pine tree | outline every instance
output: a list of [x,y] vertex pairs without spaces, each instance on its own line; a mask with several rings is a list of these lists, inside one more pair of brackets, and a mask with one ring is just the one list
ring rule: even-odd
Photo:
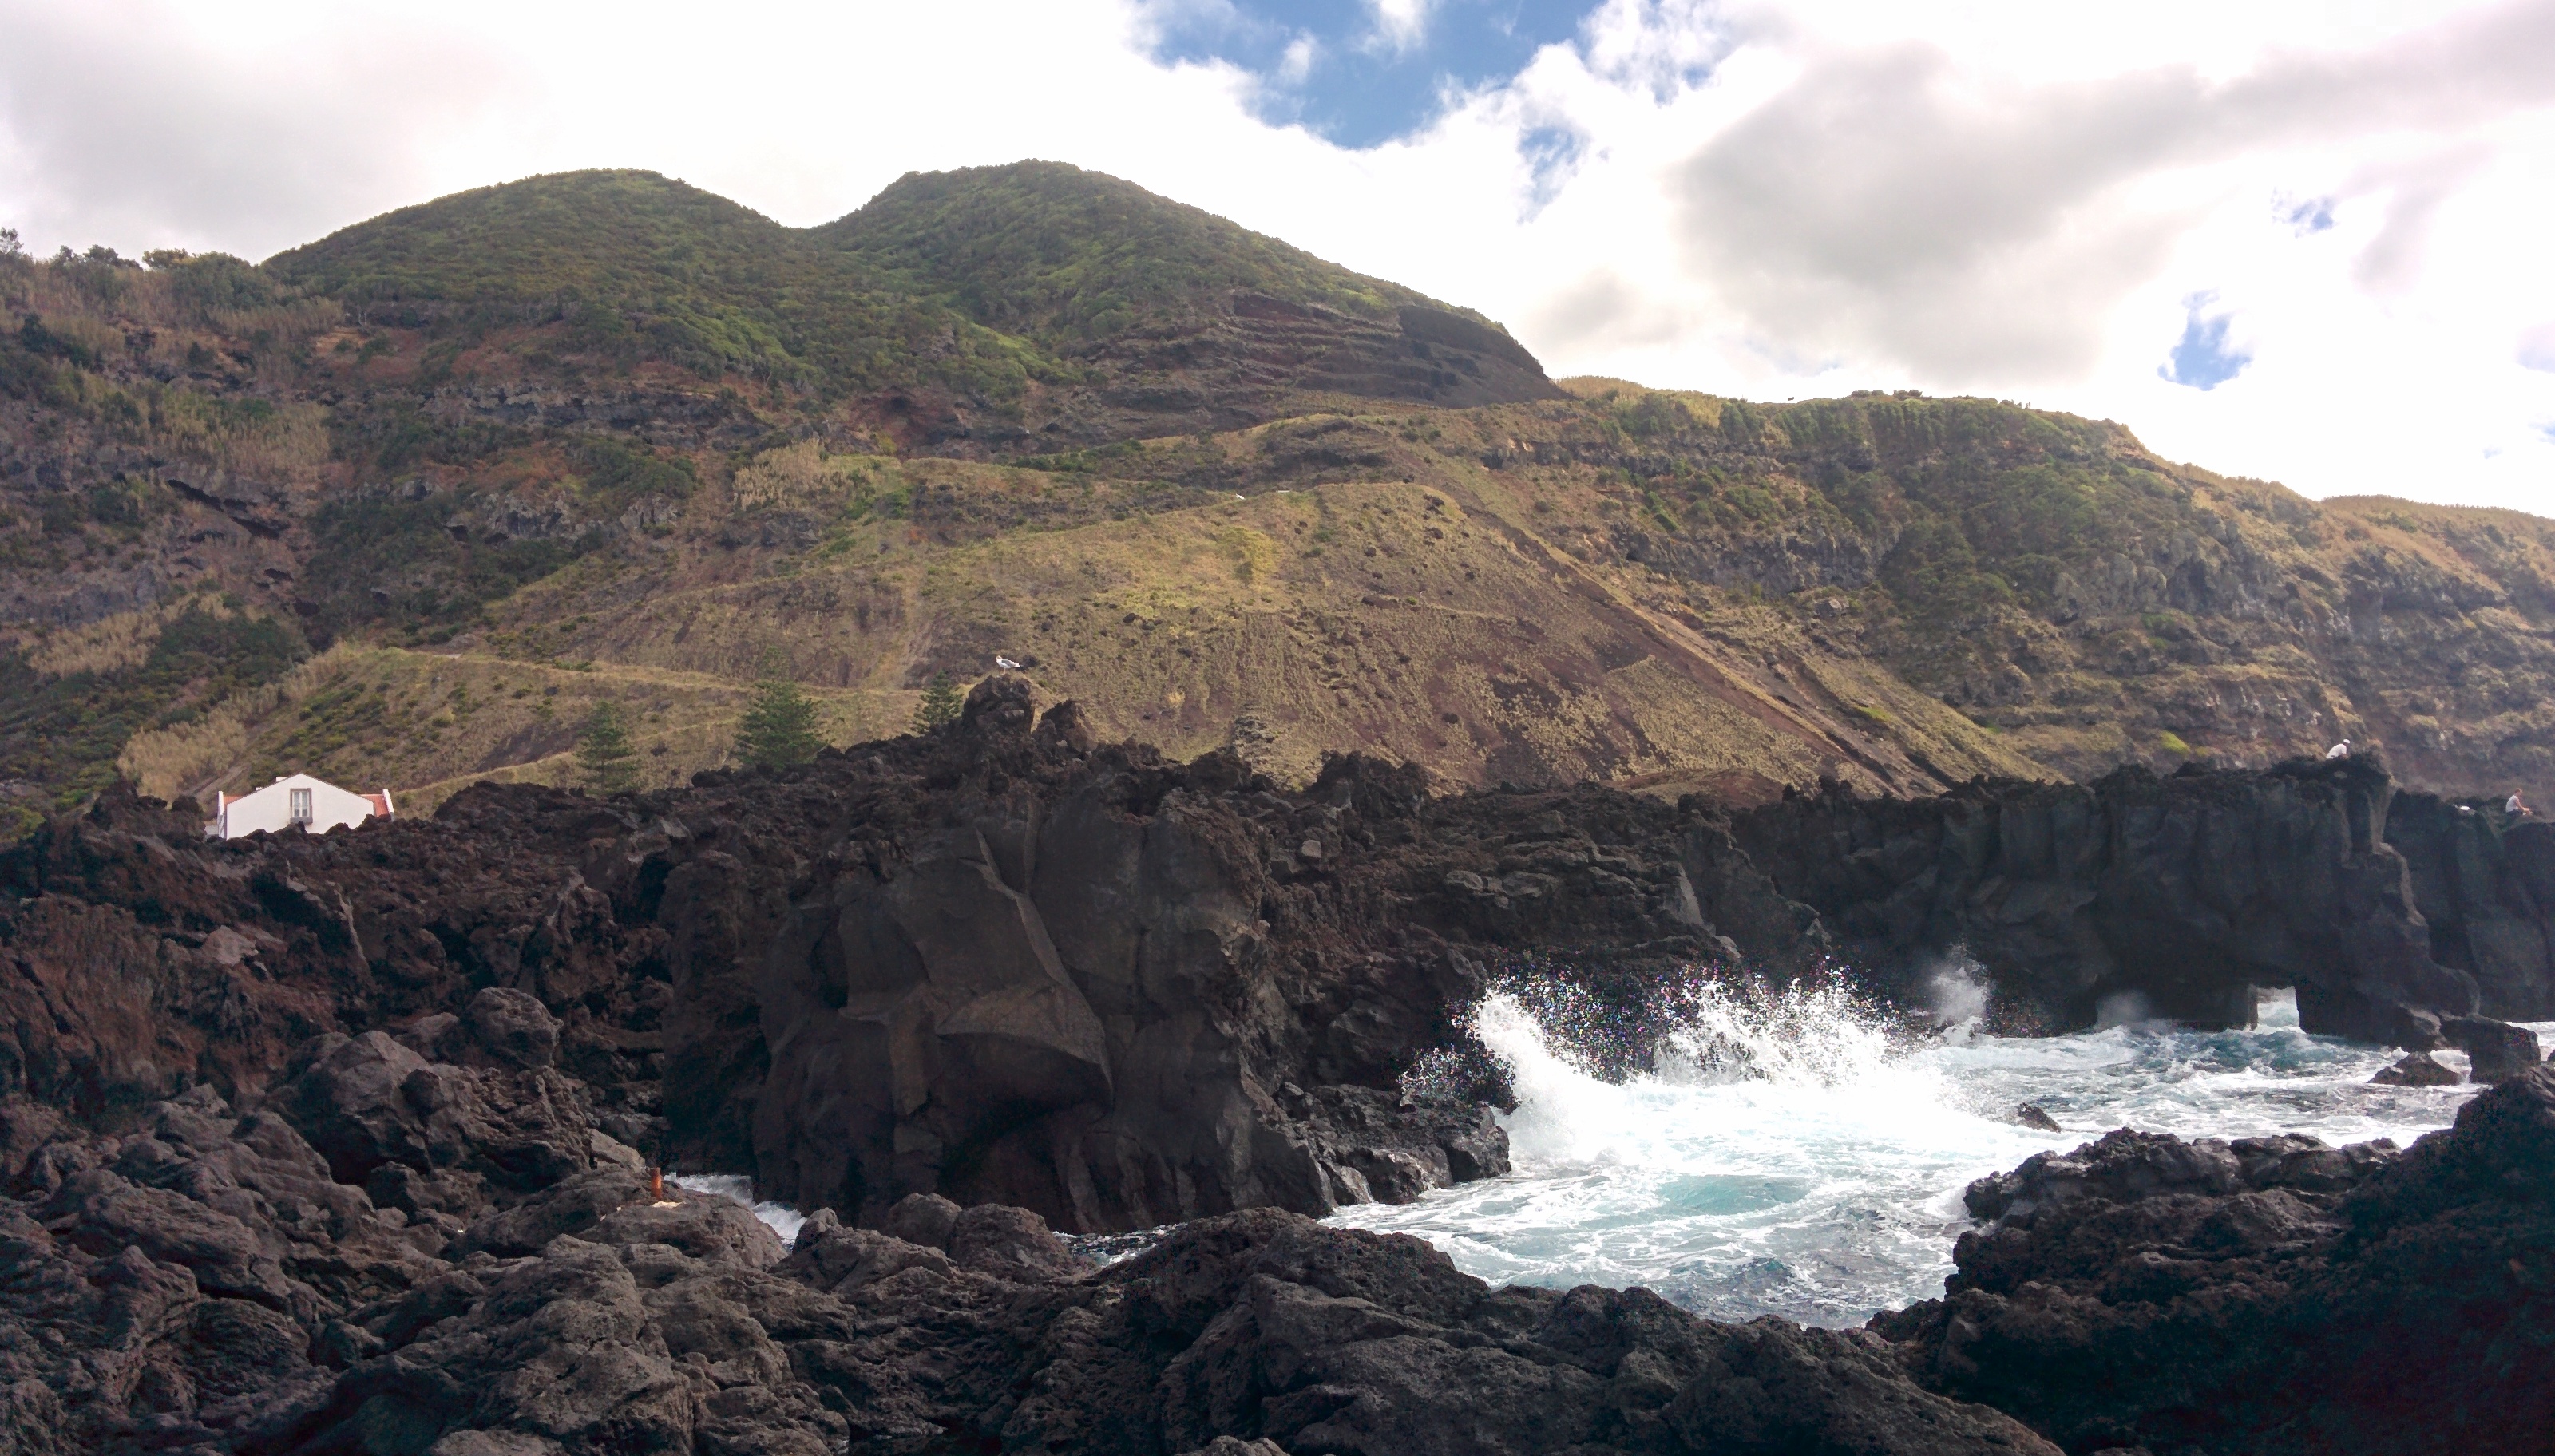
[[740,721],[735,753],[748,767],[783,768],[807,763],[823,745],[816,731],[817,709],[793,680],[769,676],[757,684],[754,695]]
[[637,759],[619,704],[608,699],[598,702],[587,717],[581,730],[575,759],[582,779],[593,791],[607,794],[636,789],[639,777]]
[[917,734],[928,734],[957,721],[962,713],[963,699],[946,671],[936,673],[928,680],[914,714],[912,731]]

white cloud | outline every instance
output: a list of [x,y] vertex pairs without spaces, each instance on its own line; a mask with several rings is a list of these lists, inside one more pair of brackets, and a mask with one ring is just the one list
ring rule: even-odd
[[[2480,5],[2441,0],[2154,0],[2137,7],[2055,7],[2027,0],[1605,0],[1575,47],[1547,47],[1516,79],[1463,96],[1423,133],[1355,153],[1253,115],[1254,78],[1224,64],[1156,64],[1144,41],[1168,8],[1222,14],[1230,0],[1083,0],[599,7],[459,0],[428,10],[377,0],[191,6],[173,0],[0,1],[0,217],[35,245],[215,246],[257,257],[394,205],[545,170],[633,165],[679,176],[796,225],[840,216],[901,173],[1044,156],[1106,171],[1507,320],[1555,367],[1778,399],[1864,387],[1992,392],[2124,421],[2169,454],[2321,492],[2376,490],[2543,508],[2555,497],[2555,281],[2539,260],[2555,220],[2555,0]],[[2203,294],[2251,364],[2207,393],[2157,377]],[[1417,36],[1460,15],[1418,0],[1369,0],[1379,36]]]
[[1379,47],[1393,54],[1406,53],[1418,47],[1425,41],[1433,0],[1365,0],[1373,19],[1373,38]]

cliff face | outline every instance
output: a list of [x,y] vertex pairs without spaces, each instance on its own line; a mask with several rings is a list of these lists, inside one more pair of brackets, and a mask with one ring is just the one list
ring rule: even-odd
[[[1282,793],[1229,753],[1175,766],[1140,750],[1093,747],[1071,704],[1034,717],[1027,683],[1010,676],[982,685],[946,733],[876,743],[785,776],[711,777],[687,792],[602,801],[527,788],[470,791],[433,818],[326,836],[204,842],[190,819],[122,799],[57,825],[13,856],[0,1000],[0,1089],[106,1123],[199,1082],[253,1106],[314,1059],[394,1088],[415,1071],[376,1031],[431,1061],[472,995],[520,995],[557,1019],[556,1061],[588,1089],[594,1125],[682,1166],[751,1171],[767,1194],[866,1222],[912,1193],[1025,1205],[1069,1230],[1130,1229],[1260,1205],[1316,1213],[1501,1170],[1506,1146],[1463,1078],[1413,1102],[1399,1080],[1521,951],[1551,956],[1639,1016],[1646,986],[1698,964],[1786,976],[1833,966],[1875,995],[1918,1005],[1929,973],[1960,947],[1984,964],[2004,1024],[2047,1031],[2091,1025],[2109,997],[2210,1026],[2250,1022],[2254,987],[2293,984],[2308,1029],[2412,1046],[2467,1045],[2481,1077],[2507,1076],[2536,1057],[2496,1019],[2543,1004],[2547,970],[2518,954],[2551,930],[2526,877],[2538,832],[2391,836],[2404,796],[2367,762],[2157,779],[2125,773],[2091,789],[1986,782],[1930,801],[1800,795],[1741,814],[1591,789],[1430,797],[1410,770],[1338,760],[1309,790]],[[399,1196],[468,1217],[506,1161],[453,1171],[429,1155]],[[423,1123],[396,1136],[363,1121],[362,1153],[323,1152],[354,1181],[440,1136]]]
[[[2465,1015],[2478,983],[2428,958],[2413,884],[2456,881],[2463,936],[2484,941],[2487,842],[2514,860],[2535,836],[2383,835],[2418,818],[2368,764],[2096,786],[1982,785],[1930,804],[1797,797],[1742,816],[1597,789],[1427,797],[1407,770],[1343,761],[1307,792],[1279,792],[1227,754],[1183,766],[1087,742],[1068,706],[1034,719],[1018,680],[979,689],[953,729],[676,792],[599,801],[529,787],[475,789],[430,820],[211,843],[192,817],[115,795],[12,851],[0,962],[0,1451],[557,1453],[1008,1449],[1265,1456],[1274,1451],[1939,1453],[2176,1446],[2211,1452],[2508,1449],[2544,1422],[2543,1212],[2554,1071],[2485,1054],[2499,1024]],[[2463,1034],[2494,1087],[2408,1153],[2289,1138],[2190,1144],[2127,1133],[1980,1183],[1947,1296],[1848,1333],[1701,1321],[1642,1291],[1488,1289],[1416,1240],[1321,1228],[1298,1215],[1502,1171],[1506,1142],[1462,1072],[1396,1086],[1510,952],[1530,947],[1615,995],[1721,958],[1784,974],[1850,949],[1870,990],[1903,986],[1949,932],[1987,946],[2006,1015],[2057,1014],[2110,986],[2219,1011],[2265,974],[2296,974],[2304,1007],[2390,1011],[2407,1039]],[[650,1163],[740,1171],[813,1214],[790,1246],[729,1200],[652,1182]],[[1124,1229],[1188,1221],[1104,1270],[1048,1231]],[[2135,908],[2175,957],[2113,940],[2105,907]]]
[[2134,997],[2140,1012],[2205,1025],[2251,1026],[2254,987],[2295,987],[2305,1029],[2380,1041],[2420,1041],[2401,1011],[2533,1019],[2548,1002],[2547,902],[2534,878],[2547,826],[2395,790],[2382,772],[2362,760],[2287,763],[2267,773],[2115,774],[2091,786],[1973,785],[1928,800],[1864,800],[1842,793],[1793,798],[1738,815],[1733,830],[1752,860],[1783,893],[1815,908],[1850,962],[1916,981],[1924,964],[1964,950],[1982,964],[2016,1022],[2059,1029],[2091,1025],[2108,998]]
[[[290,1049],[315,1035],[401,1028],[494,986],[532,996],[559,1017],[558,1055],[626,1134],[683,1165],[752,1170],[774,1194],[866,1218],[912,1191],[1027,1204],[1069,1229],[1132,1228],[1263,1203],[1315,1212],[1500,1170],[1503,1137],[1472,1104],[1404,1104],[1396,1080],[1422,1048],[1446,1042],[1502,945],[1584,945],[1628,964],[1660,967],[1720,950],[1706,908],[1716,894],[1797,964],[1802,940],[1714,829],[1654,802],[1599,792],[1431,802],[1410,772],[1350,760],[1304,794],[1278,794],[1229,754],[1178,767],[1140,751],[1091,748],[1065,705],[1033,730],[1025,683],[981,687],[949,734],[876,744],[779,782],[755,776],[653,801],[487,789],[458,797],[434,819],[313,839],[203,842],[190,819],[116,799],[30,842],[10,870],[25,903],[12,913],[0,1089],[107,1120],[201,1080],[238,1099],[273,1095]],[[413,1198],[466,1212],[479,1193],[428,1168]]]

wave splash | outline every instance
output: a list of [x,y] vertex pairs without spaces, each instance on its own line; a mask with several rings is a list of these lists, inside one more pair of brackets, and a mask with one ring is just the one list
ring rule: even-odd
[[1930,1121],[1957,1116],[1952,1089],[1940,1074],[1909,1059],[1902,1030],[1841,986],[1798,983],[1778,989],[1700,982],[1674,990],[1647,1070],[1611,1080],[1517,992],[1487,998],[1472,1017],[1475,1034],[1509,1073],[1519,1109],[1508,1119],[1513,1157],[1523,1170],[1552,1170],[1584,1162],[1684,1170],[1697,1160],[1691,1126],[1705,1113],[1725,1134],[1713,1141],[1725,1154],[1752,1125],[1802,1118],[1845,1121],[1884,1136],[1906,1137]]
[[[1515,984],[1476,1007],[1470,1026],[1513,1091],[1511,1176],[1434,1192],[1414,1204],[1342,1209],[1335,1222],[1429,1237],[1466,1271],[1496,1282],[1641,1284],[1713,1318],[1744,1319],[1766,1313],[1835,1326],[1940,1293],[1953,1243],[1969,1223],[1959,1195],[1970,1180],[2121,1126],[2224,1138],[2301,1130],[2337,1143],[2386,1135],[2402,1141],[2446,1122],[2469,1089],[2373,1089],[2366,1079],[2388,1059],[2384,1051],[2303,1033],[2284,1005],[2267,1006],[2258,1031],[2199,1032],[2139,1020],[2063,1037],[2008,1038],[1982,1031],[1975,970],[1955,956],[1936,971],[1920,1017],[1864,1002],[1840,985],[1812,982],[1777,988],[1699,979],[1629,1009],[1553,983]],[[2009,1120],[2023,1101],[2050,1110],[2066,1131],[2040,1133]]]

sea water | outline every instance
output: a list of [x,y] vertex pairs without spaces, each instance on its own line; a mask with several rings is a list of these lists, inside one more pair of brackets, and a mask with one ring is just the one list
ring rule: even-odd
[[[1642,1285],[1712,1319],[1741,1320],[1768,1313],[1823,1326],[1859,1324],[1877,1311],[1940,1295],[1957,1236],[1971,1225],[1960,1196],[1969,1182],[2046,1150],[2069,1150],[2115,1128],[2233,1138],[2298,1131],[2338,1144],[2389,1137],[2400,1145],[2448,1123],[2476,1087],[2394,1088],[2368,1081],[2400,1052],[2303,1032],[2289,995],[2262,1004],[2256,1029],[2207,1032],[2134,1020],[2072,1035],[2019,1039],[1978,1033],[1966,1020],[1922,1037],[1831,987],[1746,994],[1705,985],[1680,1005],[1647,1072],[1610,1082],[1570,1049],[1570,1032],[1512,994],[1491,997],[1475,1013],[1475,1033],[1508,1070],[1518,1106],[1505,1117],[1514,1171],[1502,1177],[1435,1191],[1408,1205],[1343,1208],[1330,1223],[1425,1237],[1464,1270],[1495,1283]],[[2024,1102],[2044,1110],[2064,1131],[2040,1132],[2012,1120]]]
[[[2045,1039],[1999,1037],[1973,1030],[1983,1000],[1955,973],[1934,988],[1948,1025],[1922,1037],[1833,986],[1751,993],[1705,983],[1686,994],[1646,1073],[1608,1080],[1571,1047],[1589,1028],[1515,995],[1491,996],[1470,1019],[1477,1037],[1508,1070],[1518,1105],[1500,1119],[1511,1137],[1512,1173],[1427,1194],[1411,1205],[1353,1205],[1329,1223],[1425,1237],[1464,1270],[1495,1283],[1642,1285],[1707,1317],[1735,1321],[1769,1313],[1821,1325],[1857,1325],[1875,1313],[1940,1294],[1957,1236],[1972,1226],[1960,1197],[1968,1182],[2044,1151],[2067,1151],[2116,1127],[2228,1138],[2302,1131],[2337,1145],[2387,1137],[2402,1145],[2449,1122],[2476,1087],[2384,1088],[2368,1080],[2400,1052],[2303,1032],[2287,992],[2261,1004],[2254,1030],[2200,1032],[2135,1018],[2135,1006],[2107,1008],[2107,1027]],[[804,1220],[795,1208],[757,1197],[748,1177],[681,1173],[669,1182],[737,1200],[789,1242]],[[1162,1230],[1074,1241],[1100,1260],[1119,1259],[1156,1241]],[[2053,1135],[2012,1121],[2025,1102],[2046,1112],[2063,1130]],[[2463,1055],[2441,1051],[2441,1061],[2464,1071]]]

